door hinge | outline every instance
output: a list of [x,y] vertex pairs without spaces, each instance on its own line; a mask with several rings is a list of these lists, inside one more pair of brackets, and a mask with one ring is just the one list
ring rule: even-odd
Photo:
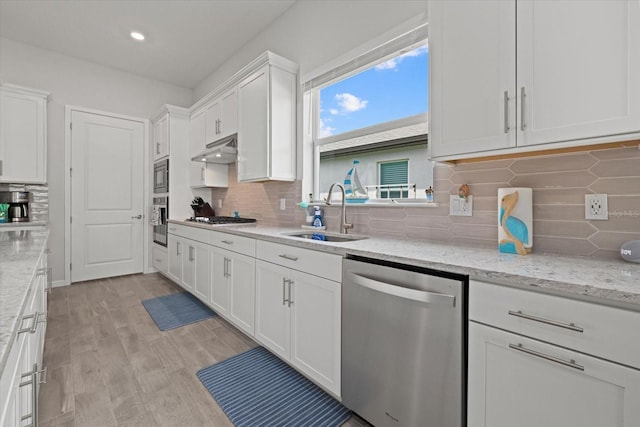
[[72,222],[72,217],[70,217],[70,225]]
[[72,130],[72,124],[70,121],[70,130]]
[[72,268],[72,263],[70,263],[70,271]]
[[72,177],[72,168],[70,168],[70,177]]

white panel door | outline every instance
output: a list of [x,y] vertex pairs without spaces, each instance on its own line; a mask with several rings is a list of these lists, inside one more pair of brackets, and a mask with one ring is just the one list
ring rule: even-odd
[[515,30],[515,1],[429,1],[430,102],[430,143],[432,156],[442,156],[514,147],[516,143],[515,118],[516,77],[515,72],[516,49]]
[[493,328],[470,322],[469,337],[468,427],[637,427],[640,423],[640,371],[624,367],[616,364]]
[[[574,1],[534,1],[527,0],[517,2],[517,30],[518,50],[517,59],[518,99],[518,120],[525,119],[518,127],[518,145],[531,145],[634,132],[640,131],[640,2],[624,0]],[[520,97],[523,90],[525,95],[524,100]]]
[[291,342],[290,335],[290,310],[287,303],[288,293],[288,281],[290,269],[260,260],[256,260],[256,324],[255,339],[274,353],[289,361]]
[[71,147],[72,167],[71,186],[72,208],[71,215],[72,257],[71,282],[143,272],[143,176],[144,126],[143,122],[84,112],[72,111]]
[[339,396],[341,392],[340,372],[341,362],[341,287],[340,283],[297,271],[291,271],[292,286],[291,297],[292,302],[291,343],[291,362],[303,372]]

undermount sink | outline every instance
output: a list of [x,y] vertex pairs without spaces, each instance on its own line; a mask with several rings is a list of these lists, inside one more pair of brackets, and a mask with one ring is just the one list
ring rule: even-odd
[[295,233],[287,234],[287,236],[310,240],[324,241],[329,242],[335,242],[335,243],[356,241],[368,238],[367,237],[342,234],[342,235],[322,233],[320,232],[312,232],[307,231]]

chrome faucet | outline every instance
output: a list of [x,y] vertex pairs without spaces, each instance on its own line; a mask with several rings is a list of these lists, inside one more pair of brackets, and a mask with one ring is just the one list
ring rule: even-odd
[[353,228],[353,224],[347,223],[346,220],[346,193],[343,185],[339,183],[335,183],[330,186],[327,197],[326,202],[327,205],[331,205],[331,200],[332,192],[335,186],[337,186],[341,190],[342,194],[341,214],[340,227],[340,234],[347,234],[347,230]]

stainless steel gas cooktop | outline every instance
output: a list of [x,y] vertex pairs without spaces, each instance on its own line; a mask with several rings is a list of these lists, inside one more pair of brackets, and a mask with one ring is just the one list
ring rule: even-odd
[[251,218],[230,217],[224,216],[208,216],[206,217],[191,217],[186,220],[187,221],[195,222],[214,225],[225,224],[235,224],[254,223],[258,220]]

